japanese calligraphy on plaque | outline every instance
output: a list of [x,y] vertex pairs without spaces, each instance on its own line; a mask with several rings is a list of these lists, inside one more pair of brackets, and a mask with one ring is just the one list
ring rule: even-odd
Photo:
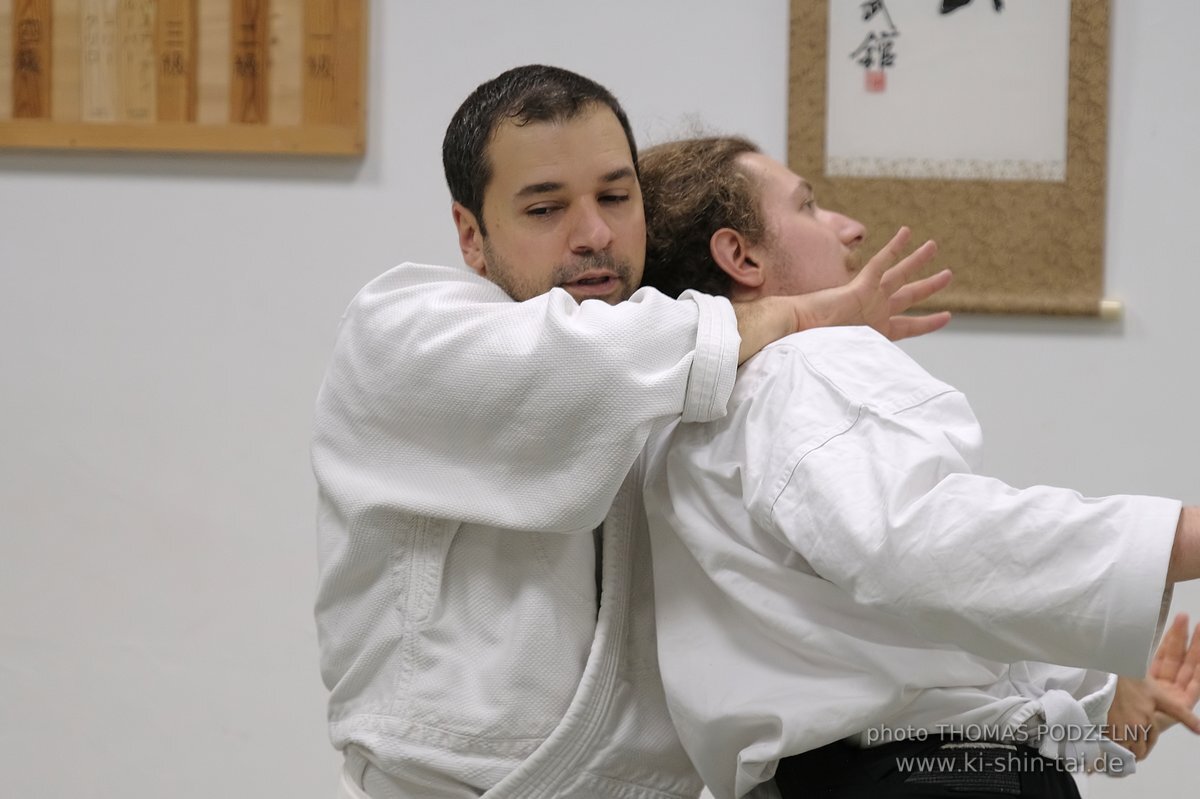
[[74,147],[356,154],[364,150],[365,0],[0,0],[0,147]]

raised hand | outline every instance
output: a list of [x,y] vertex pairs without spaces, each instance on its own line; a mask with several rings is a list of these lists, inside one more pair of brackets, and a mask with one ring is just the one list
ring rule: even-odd
[[1200,623],[1192,632],[1190,645],[1188,641],[1189,620],[1187,614],[1182,613],[1177,615],[1163,637],[1151,663],[1148,674],[1149,680],[1154,683],[1161,698],[1156,714],[1156,725],[1162,730],[1181,722],[1200,735],[1200,720],[1192,710],[1200,699]]
[[796,296],[769,296],[733,303],[740,335],[739,364],[769,343],[793,332],[830,326],[867,325],[893,340],[925,334],[943,328],[951,318],[948,312],[917,316],[902,316],[908,308],[946,288],[952,278],[949,269],[918,281],[912,278],[936,255],[936,243],[927,242],[906,257],[901,258],[910,238],[909,228],[901,228],[891,241],[862,268],[848,284]]
[[1190,645],[1188,641],[1188,616],[1180,613],[1165,633],[1153,659],[1146,679],[1119,677],[1115,696],[1108,715],[1109,736],[1132,752],[1138,760],[1144,759],[1152,750],[1161,734],[1175,724],[1182,723],[1194,732],[1200,734],[1200,720],[1192,710],[1200,698],[1200,625],[1193,633]]
[[869,325],[893,341],[924,334],[943,328],[950,321],[950,313],[943,312],[919,316],[903,316],[905,311],[942,290],[951,282],[952,275],[949,269],[919,280],[912,279],[937,256],[936,242],[927,241],[906,257],[902,257],[911,237],[910,229],[902,227],[887,245],[868,262],[845,288],[857,309],[858,319],[842,323]]

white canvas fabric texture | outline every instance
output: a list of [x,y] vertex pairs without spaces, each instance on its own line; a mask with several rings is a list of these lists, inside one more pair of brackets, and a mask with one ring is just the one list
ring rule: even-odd
[[962,393],[930,376],[896,346],[868,328],[830,328],[795,334],[767,347],[741,367],[727,416],[705,424],[671,424],[648,442],[646,503],[652,538],[660,664],[671,712],[686,749],[716,799],[741,796],[772,777],[777,759],[850,737],[867,744],[866,729],[885,727],[900,734],[873,738],[882,743],[916,730],[953,735],[953,726],[985,725],[1037,746],[1048,756],[1131,756],[1111,743],[1038,740],[1033,734],[1041,723],[1103,724],[1112,696],[1109,673],[1144,674],[1170,599],[1162,591],[1181,507],[1175,500],[1130,496],[1089,499],[1072,491],[1041,486],[1020,490],[976,474],[982,442],[980,428]]
[[[669,722],[657,669],[648,551],[637,461],[652,427],[680,417],[701,422],[723,414],[735,374],[740,339],[729,301],[697,294],[675,301],[646,288],[621,305],[575,301],[562,289],[519,303],[467,269],[404,263],[367,285],[347,308],[317,404],[312,455],[318,486],[319,591],[316,608],[323,678],[330,690],[329,717],[333,744],[361,748],[396,796],[487,797],[694,797],[701,788]],[[603,601],[597,609],[593,529],[603,524]]]

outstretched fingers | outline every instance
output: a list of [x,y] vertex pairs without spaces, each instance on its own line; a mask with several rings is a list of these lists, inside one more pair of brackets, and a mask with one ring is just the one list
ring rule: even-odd
[[940,312],[932,314],[919,316],[893,316],[890,321],[889,339],[897,341],[907,338],[919,336],[936,331],[944,327],[949,323],[952,315],[948,312]]
[[1177,675],[1185,660],[1188,634],[1188,618],[1186,614],[1178,614],[1164,633],[1150,665],[1149,674],[1152,678],[1175,684]]
[[1156,726],[1165,729],[1180,721],[1194,732],[1200,735],[1200,719],[1193,710],[1200,697],[1200,624],[1191,633],[1191,639],[1189,644],[1189,620],[1187,614],[1178,614],[1164,634],[1150,665],[1149,674],[1156,702]]
[[873,276],[873,280],[881,285],[885,285],[887,275],[900,261],[911,238],[911,230],[906,226],[900,228],[890,241],[864,265],[861,271]]
[[894,341],[926,334],[942,328],[950,321],[950,313],[943,312],[919,316],[901,316],[904,312],[946,288],[953,279],[952,271],[946,269],[926,278],[914,279],[917,274],[932,262],[937,254],[937,245],[933,240],[927,241],[906,257],[899,259],[900,254],[909,237],[907,228],[903,228],[884,250],[888,256],[899,260],[882,275],[880,282],[881,290],[888,295],[888,311],[890,315],[889,338]]
[[[892,293],[889,300],[891,313],[896,314],[902,313],[946,288],[953,279],[953,274],[950,269],[945,269],[933,275],[919,280],[903,284]],[[898,264],[892,271],[900,268]]]
[[[1196,702],[1200,700],[1200,623],[1192,632],[1191,642],[1181,665],[1175,677],[1175,684],[1184,690],[1188,700],[1195,706]],[[1187,627],[1187,619],[1184,615],[1183,627]]]
[[909,308],[943,290],[952,279],[949,269],[925,278],[916,279],[916,275],[930,263],[937,253],[937,245],[931,240],[905,256],[911,237],[910,229],[902,226],[888,243],[866,264],[845,288],[857,309],[857,313],[850,313],[844,323],[868,325],[893,340],[922,335],[943,328],[951,318],[945,312],[913,317],[901,316]]
[[[881,288],[893,295],[911,281],[923,269],[930,264],[937,254],[937,244],[930,239],[908,255],[886,270],[881,279]],[[884,249],[889,251],[890,246]]]
[[1190,703],[1161,689],[1156,685],[1155,695],[1156,705],[1156,711],[1172,720],[1171,723],[1179,722],[1183,724],[1195,733],[1200,734],[1200,719],[1194,712],[1192,708],[1194,702]]

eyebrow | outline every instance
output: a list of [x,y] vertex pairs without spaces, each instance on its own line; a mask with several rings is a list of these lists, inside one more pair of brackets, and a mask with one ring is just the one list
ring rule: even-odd
[[564,187],[564,183],[549,181],[527,185],[518,191],[515,196],[519,198],[536,195],[554,192],[560,190]]
[[[521,198],[560,191],[564,188],[564,183],[556,181],[548,181],[526,185],[520,189],[515,196]],[[601,177],[601,183],[612,183],[620,180],[634,177],[635,173],[632,167],[624,166],[609,172]]]
[[812,196],[814,192],[813,187],[807,180],[801,178],[795,190],[793,191],[792,196],[798,200]]
[[605,174],[602,178],[602,182],[609,183],[615,182],[619,180],[634,177],[635,173],[632,167],[626,166],[614,170]]

